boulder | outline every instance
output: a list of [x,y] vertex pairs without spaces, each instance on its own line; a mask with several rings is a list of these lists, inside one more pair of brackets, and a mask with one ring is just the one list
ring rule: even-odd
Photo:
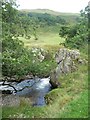
[[0,105],[5,106],[12,106],[10,107],[15,106],[19,106],[20,104],[20,100],[19,96],[13,95],[12,94],[10,95],[2,96],[2,103],[1,101]]
[[79,50],[72,50],[64,48],[60,48],[62,49],[59,49],[55,55],[55,60],[57,64],[57,68],[56,66],[55,70],[52,71],[50,76],[51,80],[50,78],[50,84],[51,82],[52,86],[56,87],[60,86],[59,82],[58,81],[59,77],[63,74],[66,74],[74,71],[78,69],[77,68],[78,66],[76,65],[81,63],[82,65],[84,63],[82,59],[80,58],[80,54]]
[[54,71],[56,70],[52,71],[50,77],[50,81],[49,81],[52,86],[51,88],[53,89],[59,87],[60,85],[60,83],[58,81],[56,71]]
[[45,58],[46,53],[48,52],[41,48],[32,48],[32,50],[31,50],[33,54],[34,59],[33,62],[34,63],[37,61],[42,62]]

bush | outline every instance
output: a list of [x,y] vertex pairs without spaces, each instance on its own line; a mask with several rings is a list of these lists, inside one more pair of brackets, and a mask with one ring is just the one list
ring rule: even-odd
[[[55,63],[53,59],[51,54],[50,53],[46,53],[45,59],[42,61],[38,60],[41,58],[38,58],[38,52],[35,57],[34,55],[35,53],[31,52],[33,51],[26,48],[24,48],[24,44],[16,38],[13,38],[10,36],[4,38],[2,44],[3,44],[2,61],[3,65],[2,63],[2,75],[5,77],[14,78],[15,80],[19,80],[23,78],[25,78],[25,76],[31,73],[35,76],[36,75],[40,77],[45,77],[49,76],[51,70],[55,67]],[[50,55],[50,57],[47,56]],[[43,54],[45,54],[44,52]]]
[[2,42],[3,47],[2,52],[3,50],[2,55],[2,74],[3,76],[7,76],[11,78],[11,77],[15,77],[15,79],[19,79],[23,76],[27,74],[29,69],[28,68],[30,67],[28,67],[31,62],[31,55],[30,55],[28,50],[25,49],[22,42],[17,39],[15,39],[10,36],[9,36],[5,38],[4,38]]
[[[68,29],[66,29],[66,27],[64,31],[62,29],[62,32],[63,34],[65,30],[66,31],[67,31],[65,35],[64,33],[64,36],[67,36],[64,46],[65,44],[65,47],[74,48],[80,49],[86,45],[87,45],[89,40],[88,35],[89,35],[88,20],[87,15],[89,11],[86,11],[86,8],[83,13],[83,15],[80,22],[73,26]],[[62,35],[61,33],[58,34]]]

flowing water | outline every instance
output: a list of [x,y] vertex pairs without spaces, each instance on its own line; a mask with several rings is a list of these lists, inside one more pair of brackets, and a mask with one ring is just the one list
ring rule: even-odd
[[[16,83],[12,83],[15,88],[15,89],[19,90],[15,93],[14,92],[13,90],[13,95],[14,94],[16,95],[14,96],[21,97],[30,98],[31,102],[32,100],[32,105],[35,106],[40,106],[45,105],[45,99],[44,98],[47,93],[51,90],[51,84],[49,83],[50,79],[51,78],[44,78],[42,79],[38,78],[34,80],[33,79],[25,80],[17,84]],[[12,90],[14,89],[13,88],[8,86],[4,86],[0,85],[0,90]]]

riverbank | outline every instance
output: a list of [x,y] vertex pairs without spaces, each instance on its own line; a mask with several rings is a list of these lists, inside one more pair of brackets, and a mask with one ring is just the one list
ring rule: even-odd
[[49,93],[47,94],[46,99],[48,103],[47,103],[48,105],[40,107],[33,107],[28,104],[28,103],[23,101],[20,107],[3,107],[3,111],[2,114],[3,118],[69,118],[67,117],[74,118],[84,118],[88,117],[88,70],[87,65],[80,65],[77,71],[73,72],[74,73],[70,73],[67,75],[63,75],[61,79],[60,78],[61,86],[62,87],[53,90]]

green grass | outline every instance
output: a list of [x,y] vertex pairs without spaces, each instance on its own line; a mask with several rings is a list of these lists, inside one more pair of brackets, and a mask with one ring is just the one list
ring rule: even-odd
[[20,105],[22,106],[18,107],[3,107],[3,118],[8,117],[20,118],[24,117],[29,118],[84,118],[88,117],[88,78],[87,65],[81,65],[77,71],[69,74],[67,75],[63,75],[60,79],[61,87],[53,90],[49,93],[48,93],[46,98],[48,99],[48,103],[50,103],[46,106],[40,107],[32,107],[26,103]]
[[80,94],[78,98],[73,100],[66,106],[65,107],[64,109],[66,110],[63,110],[62,114],[59,114],[59,117],[61,117],[61,116],[65,118],[72,118],[70,117],[75,118],[87,118],[88,116],[88,91],[86,90]]
[[52,46],[56,46],[60,47],[60,43],[62,43],[66,40],[65,39],[60,37],[59,34],[59,32],[60,26],[49,26],[51,27],[46,26],[45,28],[39,28],[37,31],[38,40],[35,40],[34,36],[32,34],[30,39],[25,39],[25,37],[19,37],[19,39],[23,41],[25,46],[28,47],[34,47],[32,46],[39,47]]
[[38,47],[48,45],[55,45],[53,46],[57,45],[60,46],[58,45],[64,41],[64,39],[62,38],[60,38],[58,34],[47,34],[49,33],[45,34],[47,33],[43,34],[44,35],[41,34],[38,38],[38,40],[34,40],[34,38],[32,35],[31,39],[26,39],[22,37],[19,37],[19,39],[23,41],[26,47],[27,46],[32,46],[30,47],[35,46],[40,46]]

